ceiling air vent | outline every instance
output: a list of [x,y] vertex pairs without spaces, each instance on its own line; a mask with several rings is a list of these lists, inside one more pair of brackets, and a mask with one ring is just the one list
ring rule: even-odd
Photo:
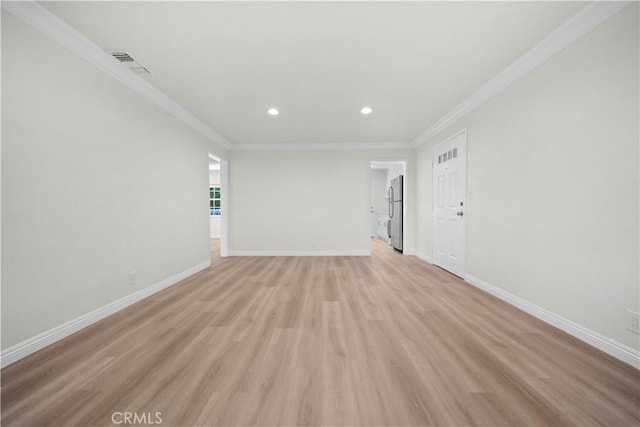
[[151,73],[147,68],[137,61],[127,53],[122,51],[114,51],[108,53],[111,55],[132,71],[142,73]]

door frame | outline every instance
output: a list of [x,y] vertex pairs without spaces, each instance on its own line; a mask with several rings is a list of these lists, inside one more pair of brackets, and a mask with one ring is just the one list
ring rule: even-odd
[[[432,172],[431,176],[432,182],[432,195],[431,199],[432,207],[432,245],[431,258],[434,265],[436,265],[436,238],[437,214],[436,210],[437,206],[437,178],[435,175],[435,169],[437,157],[435,153],[437,152],[439,147],[463,135],[464,139],[462,143],[465,146],[463,151],[465,155],[464,161],[465,175],[465,217],[467,213],[469,205],[468,190],[467,186],[468,182],[468,172],[467,161],[468,157],[467,153],[468,141],[467,128],[465,127],[446,138],[431,147],[431,160]],[[466,275],[467,231],[466,225],[467,221],[463,221],[464,235],[464,256],[462,268],[462,279]]]
[[[370,212],[370,208],[372,205],[373,199],[371,190],[372,184],[372,167],[373,163],[395,163],[402,164],[404,169],[403,196],[403,230],[402,234],[403,244],[403,249],[406,243],[407,231],[407,194],[409,194],[407,189],[409,180],[408,177],[410,172],[409,167],[409,158],[377,158],[375,159],[370,159],[368,163],[369,189],[369,204],[367,207],[367,212]],[[412,249],[411,251],[407,250],[403,250],[402,254],[403,255],[412,255],[415,251]],[[369,222],[373,221],[371,213],[369,213]],[[369,226],[370,230],[372,226],[370,222]]]
[[229,218],[230,214],[229,193],[228,163],[228,159],[220,159],[220,182],[222,191],[221,192],[221,205],[223,208],[221,211],[221,227],[220,256],[225,257],[229,256]]
[[222,208],[220,218],[220,256],[225,257],[229,256],[229,233],[228,228],[229,220],[229,196],[228,191],[229,187],[228,178],[228,160],[208,152],[208,158],[218,161],[220,165],[220,176],[221,198],[221,204]]

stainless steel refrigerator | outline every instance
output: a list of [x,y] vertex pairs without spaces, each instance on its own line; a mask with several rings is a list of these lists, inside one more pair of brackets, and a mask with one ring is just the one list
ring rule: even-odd
[[388,190],[389,219],[387,225],[387,229],[391,245],[402,252],[403,248],[403,175],[401,175],[391,180],[391,185]]

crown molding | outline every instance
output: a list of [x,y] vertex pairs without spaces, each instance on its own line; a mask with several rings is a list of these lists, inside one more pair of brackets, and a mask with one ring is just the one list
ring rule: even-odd
[[517,60],[410,142],[362,143],[320,143],[232,144],[216,131],[141,77],[130,71],[89,39],[35,1],[1,1],[1,8],[15,16],[139,94],[206,137],[228,150],[239,151],[249,151],[328,150],[366,150],[389,149],[409,149],[421,146],[450,125],[465,116],[486,101],[549,59],[557,53],[633,2],[633,0],[611,1],[594,1],[575,15]]
[[296,151],[341,150],[372,150],[413,149],[411,142],[381,142],[379,143],[256,143],[252,144],[250,143],[240,144],[236,143],[232,144],[231,151]]
[[230,149],[232,144],[212,128],[189,112],[147,81],[130,71],[92,41],[35,1],[1,1],[1,8],[8,12],[96,67],[124,85],[139,94],[209,139],[219,144],[226,149]]
[[633,2],[633,0],[625,0],[621,1],[595,1],[591,3],[551,33],[540,42],[458,105],[413,140],[411,144],[414,148],[422,145],[449,126],[460,119],[522,77],[583,36]]

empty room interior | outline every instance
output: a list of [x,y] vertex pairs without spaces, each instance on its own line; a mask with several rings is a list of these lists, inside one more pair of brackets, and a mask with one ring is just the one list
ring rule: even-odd
[[639,5],[638,1],[466,2],[199,1],[1,1],[1,424],[8,426],[101,426],[124,425],[214,426],[640,426],[640,144]]

